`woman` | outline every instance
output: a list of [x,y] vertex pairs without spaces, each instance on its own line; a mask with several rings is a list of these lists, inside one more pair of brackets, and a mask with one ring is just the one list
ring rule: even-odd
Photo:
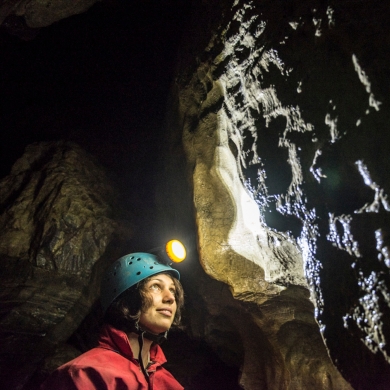
[[156,256],[146,253],[135,253],[124,256],[112,264],[102,282],[101,295],[105,323],[98,342],[98,346],[58,368],[42,385],[42,390],[96,389],[115,390],[179,390],[184,389],[169,372],[161,366],[167,361],[159,345],[165,339],[172,324],[178,324],[180,320],[180,313],[184,300],[183,290],[179,280],[180,276],[179,272],[167,265],[159,263]]

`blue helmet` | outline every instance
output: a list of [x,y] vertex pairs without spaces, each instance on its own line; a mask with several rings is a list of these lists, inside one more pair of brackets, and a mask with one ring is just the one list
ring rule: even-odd
[[180,276],[179,272],[168,265],[160,263],[155,255],[140,252],[126,255],[115,261],[108,269],[102,280],[101,287],[101,301],[104,313],[115,299],[121,294],[129,288],[148,277],[163,272],[169,272],[174,277],[179,280]]

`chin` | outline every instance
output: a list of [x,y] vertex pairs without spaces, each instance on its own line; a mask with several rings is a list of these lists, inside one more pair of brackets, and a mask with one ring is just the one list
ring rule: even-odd
[[169,330],[171,326],[172,325],[166,326],[161,326],[151,327],[141,324],[142,327],[152,333],[157,334],[163,333]]
[[156,331],[157,334],[166,332],[167,331],[170,329],[170,325],[169,327],[167,326],[165,327],[161,327],[157,329],[160,329]]

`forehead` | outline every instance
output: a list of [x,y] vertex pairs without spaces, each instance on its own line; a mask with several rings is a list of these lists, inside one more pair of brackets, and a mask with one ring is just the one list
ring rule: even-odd
[[160,273],[160,274],[153,275],[148,278],[148,281],[154,281],[156,280],[161,281],[167,284],[174,284],[173,277],[168,274],[164,273]]

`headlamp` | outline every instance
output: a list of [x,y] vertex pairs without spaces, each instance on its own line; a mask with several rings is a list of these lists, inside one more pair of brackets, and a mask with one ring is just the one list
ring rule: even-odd
[[170,240],[166,245],[165,249],[168,256],[172,261],[178,263],[183,261],[186,257],[186,250],[184,246],[180,241],[176,240]]

